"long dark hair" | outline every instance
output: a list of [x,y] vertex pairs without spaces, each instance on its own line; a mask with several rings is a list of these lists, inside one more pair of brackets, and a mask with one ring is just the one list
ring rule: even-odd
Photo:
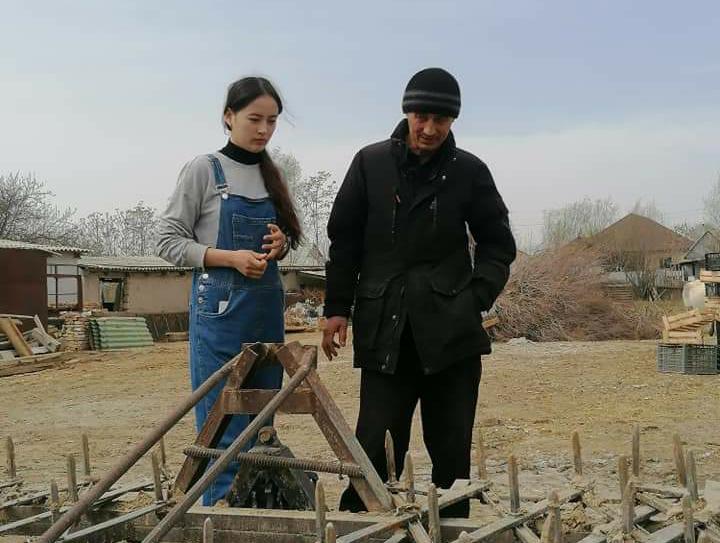
[[[279,170],[274,163],[267,150],[263,150],[261,154],[260,169],[266,189],[277,210],[279,226],[289,238],[292,249],[296,249],[301,241],[302,231],[298,216],[287,186]],[[278,113],[282,113],[283,109],[282,101],[277,91],[267,79],[260,77],[245,77],[234,82],[229,86],[223,112],[223,116],[229,109],[233,114],[243,109],[260,96],[268,95],[274,99],[278,107]],[[224,120],[225,129],[231,129]]]

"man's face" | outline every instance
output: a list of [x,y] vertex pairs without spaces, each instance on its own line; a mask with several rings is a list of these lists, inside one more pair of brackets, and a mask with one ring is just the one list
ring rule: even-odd
[[454,118],[445,115],[426,113],[415,113],[411,112],[407,114],[409,126],[409,139],[408,143],[412,151],[418,154],[430,154],[436,151],[441,147],[448,135],[454,120]]

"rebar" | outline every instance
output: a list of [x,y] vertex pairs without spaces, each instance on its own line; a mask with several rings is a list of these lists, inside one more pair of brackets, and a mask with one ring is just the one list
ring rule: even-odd
[[84,493],[73,507],[65,513],[40,536],[37,543],[53,543],[87,511],[92,504],[101,496],[146,453],[180,420],[218,384],[230,374],[237,362],[246,357],[250,358],[249,363],[259,357],[253,350],[248,349],[232,359],[214,373],[188,397],[183,400],[141,441],[122,458],[103,478]]
[[[288,457],[274,456],[256,453],[241,452],[236,455],[235,460],[241,463],[245,463],[262,468],[284,468],[342,475],[359,478],[364,476],[362,469],[357,464],[334,461],[321,461]],[[193,445],[186,447],[183,451],[185,455],[193,458],[218,459],[224,451],[220,449],[214,449]]]
[[222,456],[218,458],[170,511],[159,522],[144,539],[144,543],[158,543],[162,538],[200,497],[221,472],[227,468],[237,454],[257,433],[267,422],[279,407],[307,376],[310,371],[316,366],[317,352],[314,348],[305,351],[299,368],[285,386],[274,396],[248,425],[223,452]]

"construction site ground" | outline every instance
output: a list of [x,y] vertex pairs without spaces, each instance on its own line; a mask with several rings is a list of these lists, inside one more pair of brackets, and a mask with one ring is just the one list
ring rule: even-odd
[[[630,454],[633,425],[640,424],[644,476],[656,483],[673,484],[672,437],[676,431],[696,454],[700,487],[707,478],[720,479],[720,376],[693,376],[657,373],[655,366],[656,341],[629,341],[534,343],[517,339],[507,344],[495,344],[493,354],[483,359],[483,374],[475,425],[481,427],[487,449],[489,473],[502,485],[505,480],[505,461],[511,452],[518,457],[521,469],[521,494],[531,499],[541,499],[549,487],[568,483],[572,463],[570,449],[572,431],[580,431],[586,473],[607,482],[607,492],[613,494],[618,454]],[[145,435],[189,390],[186,343],[161,343],[149,348],[116,352],[83,352],[67,367],[0,379],[0,436],[12,436],[15,442],[19,474],[30,488],[45,488],[52,478],[64,483],[67,453],[81,455],[81,432],[89,435],[95,473],[105,472],[117,458]],[[339,358],[329,363],[321,354],[318,372],[353,428],[358,408],[359,371],[352,368],[350,348],[344,348]],[[277,415],[275,422],[280,437],[300,458],[335,459],[310,415]],[[182,448],[194,440],[194,417],[190,414],[167,437],[168,465],[175,474],[183,461]],[[420,425],[416,415],[411,446],[419,479],[429,480],[430,462],[422,442]],[[329,502],[334,505],[345,483],[335,476],[324,476]],[[146,459],[127,475],[127,481],[150,475],[150,462]],[[320,333],[289,334],[288,340],[318,345]]]

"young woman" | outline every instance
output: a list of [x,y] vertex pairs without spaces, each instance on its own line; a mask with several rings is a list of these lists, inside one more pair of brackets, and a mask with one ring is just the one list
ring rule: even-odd
[[[223,123],[230,136],[227,145],[218,152],[196,157],[182,168],[177,186],[162,217],[158,247],[158,255],[175,264],[195,267],[190,304],[190,368],[192,389],[196,389],[216,370],[241,351],[243,342],[282,342],[284,338],[284,295],[277,264],[300,240],[301,232],[299,220],[286,185],[266,150],[283,108],[281,98],[268,80],[257,77],[247,77],[230,84],[223,113]],[[203,505],[211,505],[226,495],[238,466],[232,467],[220,475],[204,495]],[[259,370],[244,385],[249,388],[280,388],[282,380],[282,367]],[[234,416],[217,447],[226,448],[248,425],[251,416],[243,415]],[[196,406],[196,428],[200,431],[222,387],[220,384]]]

